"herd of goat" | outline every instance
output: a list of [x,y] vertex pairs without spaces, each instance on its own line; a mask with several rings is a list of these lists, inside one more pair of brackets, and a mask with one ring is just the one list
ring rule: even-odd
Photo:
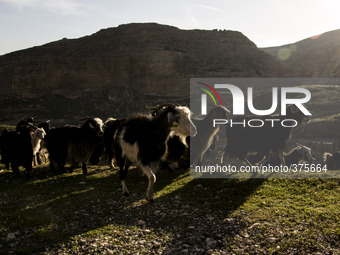
[[[160,165],[172,169],[179,165],[183,168],[188,168],[192,165],[200,163],[205,153],[212,148],[220,127],[206,124],[212,122],[212,119],[229,119],[230,112],[224,107],[214,107],[203,119],[197,120],[191,119],[191,113],[188,107],[175,104],[166,104],[149,108],[149,114],[137,114],[124,119],[116,119],[110,118],[104,122],[98,118],[87,119],[81,127],[68,125],[51,128],[49,122],[44,122],[37,125],[32,118],[19,122],[14,131],[4,129],[1,136],[1,160],[9,171],[10,165],[14,174],[19,174],[19,167],[23,165],[28,176],[33,167],[40,163],[40,155],[42,143],[48,152],[50,167],[53,171],[65,172],[65,165],[69,164],[68,170],[71,171],[75,168],[82,167],[83,174],[87,174],[87,164],[98,164],[102,157],[106,159],[110,168],[114,167],[114,159],[119,169],[119,174],[124,195],[128,196],[129,194],[125,181],[129,166],[133,164],[142,170],[148,179],[147,200],[153,202],[153,186],[156,180],[155,172]],[[292,128],[272,127],[265,125],[260,128],[234,128],[226,127],[226,141],[222,159],[222,164],[233,158],[237,158],[247,165],[262,164],[288,164],[305,162],[310,163],[314,160],[310,148],[300,144],[287,153],[283,151],[287,140],[291,137]],[[324,161],[329,169],[340,169],[340,152],[324,153]],[[294,119],[300,124],[306,121],[304,116],[296,106],[290,106],[286,109],[290,119]],[[196,145],[190,147],[190,143]]]

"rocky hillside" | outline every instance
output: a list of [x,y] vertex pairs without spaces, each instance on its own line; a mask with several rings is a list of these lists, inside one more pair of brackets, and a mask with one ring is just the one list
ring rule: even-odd
[[79,97],[83,92],[103,91],[111,98],[115,98],[118,90],[131,89],[141,95],[149,94],[154,95],[189,95],[189,77],[260,77],[289,76],[293,73],[286,65],[260,50],[247,38],[239,32],[229,31],[182,30],[169,26],[150,23],[146,24],[130,24],[112,28],[104,29],[90,36],[86,36],[78,39],[64,39],[44,45],[0,56],[0,94],[24,98],[37,98],[48,94],[61,95],[71,98]]
[[264,48],[262,49],[293,68],[297,69],[312,77],[340,77],[340,30],[335,30],[315,36],[314,36],[292,44],[276,47]]

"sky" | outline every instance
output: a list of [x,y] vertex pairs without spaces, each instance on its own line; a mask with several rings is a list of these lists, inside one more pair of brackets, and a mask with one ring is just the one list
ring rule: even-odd
[[0,0],[0,55],[14,51],[40,45],[65,38],[77,38],[92,34],[104,28],[116,27],[122,24],[141,22],[154,22],[173,26],[183,29],[223,29],[240,31],[259,47],[278,46],[294,42],[335,29],[340,29],[340,1],[336,0],[211,0],[166,0],[59,0]]

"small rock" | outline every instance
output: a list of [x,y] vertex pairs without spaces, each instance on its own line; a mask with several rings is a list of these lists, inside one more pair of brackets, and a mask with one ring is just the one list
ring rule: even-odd
[[255,228],[253,227],[257,226],[261,224],[257,222],[258,223],[254,223],[251,227],[250,225],[249,229]]
[[205,242],[206,240],[206,245],[209,247],[213,246],[214,242],[214,239],[212,238],[206,238]]
[[275,242],[277,239],[278,238],[272,237],[267,237],[266,240],[270,242]]
[[190,230],[195,230],[195,226],[188,226],[187,229]]
[[153,242],[153,243],[155,247],[160,247],[161,245],[162,244],[156,241]]
[[14,240],[16,238],[14,233],[10,233],[7,235],[6,242],[10,242]]
[[80,185],[85,185],[87,183],[83,181],[84,182],[79,182]]
[[142,240],[138,242],[139,244],[144,245],[146,242],[146,240]]
[[106,250],[107,254],[111,255],[112,254],[113,255],[114,253],[115,252],[110,249],[108,249]]
[[137,224],[139,226],[144,226],[145,225],[145,221],[141,220],[139,220]]
[[202,184],[199,184],[195,186],[195,188],[202,189],[204,188]]
[[189,250],[188,249],[184,249],[180,252],[183,253],[189,253]]

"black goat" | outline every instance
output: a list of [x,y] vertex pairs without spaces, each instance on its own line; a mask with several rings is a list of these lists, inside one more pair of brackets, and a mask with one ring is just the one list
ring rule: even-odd
[[19,131],[24,130],[24,131],[28,129],[30,129],[30,131],[34,132],[34,131],[36,127],[34,124],[37,122],[35,122],[33,117],[31,117],[26,120],[22,120],[17,123],[16,127],[16,131]]
[[31,130],[28,128],[26,129],[22,126],[19,131],[10,131],[6,129],[2,132],[1,141],[1,147],[2,161],[5,165],[7,170],[9,170],[11,164],[12,172],[19,176],[19,166],[23,166],[26,170],[26,174],[28,177],[32,168],[32,163],[33,151],[31,141]]
[[[252,165],[247,158],[248,154],[255,152],[264,155],[263,159],[258,164],[262,164],[269,160],[271,153],[276,154],[280,160],[281,165],[285,165],[283,150],[285,146],[285,142],[291,137],[292,127],[284,127],[280,125],[272,126],[272,122],[264,121],[264,125],[260,127],[252,127],[240,125],[228,126],[226,128],[227,143],[224,149],[224,154],[222,158],[222,163],[225,163],[227,157],[234,157],[240,159],[245,165]],[[274,119],[281,121],[284,119],[294,119],[299,124],[310,120],[294,105],[286,107],[287,116],[270,116]],[[248,122],[252,117],[245,117],[243,118],[234,118],[233,122],[241,122],[243,121]],[[256,119],[261,119],[258,115]]]
[[125,181],[129,166],[132,163],[141,169],[148,178],[148,185],[146,199],[153,202],[153,185],[156,180],[155,171],[157,170],[159,162],[166,152],[166,142],[171,131],[173,131],[181,135],[187,136],[196,134],[196,128],[190,119],[190,111],[187,107],[175,105],[165,105],[157,107],[157,115],[145,115],[141,114],[130,117],[119,127],[115,136],[115,145],[116,159],[117,163],[120,168],[119,172],[124,195],[129,195]]
[[325,152],[323,155],[323,160],[326,165],[328,170],[339,170],[340,168],[340,151],[336,151],[338,152],[331,153]]
[[99,140],[99,136],[101,136],[103,132],[103,123],[101,119],[97,118],[86,120],[82,127],[67,126],[51,129],[47,134],[45,140],[46,147],[49,153],[50,163],[51,170],[63,170],[66,163],[71,163],[71,172],[74,168],[80,165],[82,166],[83,174],[87,174],[87,164],[95,149],[96,145]]

